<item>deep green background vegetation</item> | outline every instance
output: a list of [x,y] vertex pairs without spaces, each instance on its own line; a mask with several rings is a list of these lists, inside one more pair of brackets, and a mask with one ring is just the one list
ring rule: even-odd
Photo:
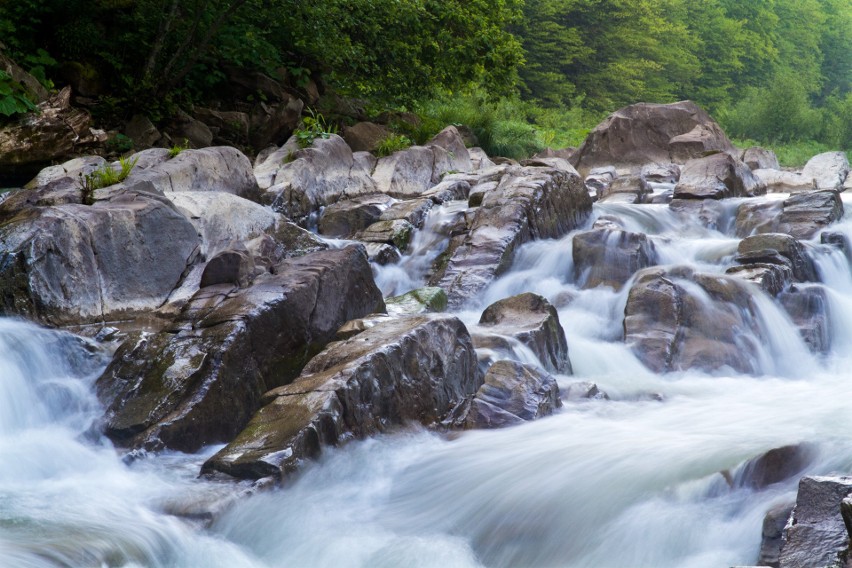
[[260,71],[285,80],[296,93],[304,90],[311,79],[330,91],[364,100],[375,113],[388,108],[413,110],[425,118],[420,132],[402,132],[413,139],[425,135],[429,127],[453,121],[470,125],[490,151],[517,156],[544,146],[575,145],[605,113],[636,101],[667,102],[689,98],[704,106],[734,138],[755,140],[784,149],[787,163],[802,161],[794,149],[852,148],[852,0],[152,0],[6,0],[0,4],[0,38],[10,56],[58,83],[68,62],[108,86],[100,104],[103,120],[119,120],[138,110],[160,120],[180,106],[206,102],[224,88],[228,67]]

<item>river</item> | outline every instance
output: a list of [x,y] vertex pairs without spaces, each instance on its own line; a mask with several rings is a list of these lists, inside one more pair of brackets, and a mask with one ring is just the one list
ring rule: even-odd
[[[797,478],[760,491],[729,485],[719,471],[735,471],[746,460],[783,445],[811,441],[817,452],[807,474],[852,473],[852,411],[852,270],[842,251],[807,242],[831,301],[833,346],[828,356],[811,355],[786,315],[755,287],[759,316],[767,338],[754,354],[760,374],[678,372],[660,376],[647,370],[622,342],[622,318],[628,290],[580,290],[572,278],[571,237],[531,243],[519,250],[512,270],[487,289],[478,305],[457,315],[474,326],[485,304],[522,291],[535,291],[558,303],[575,375],[557,377],[562,389],[579,380],[595,382],[611,399],[568,402],[552,417],[503,430],[466,432],[449,437],[413,426],[328,451],[280,489],[244,494],[249,486],[196,478],[200,465],[218,446],[193,455],[170,453],[128,460],[98,434],[99,407],[91,388],[107,357],[88,341],[14,320],[0,318],[0,567],[435,567],[724,567],[756,562],[763,517],[768,508],[794,500]],[[600,204],[592,216],[617,215],[628,228],[650,235],[665,263],[689,264],[705,272],[723,272],[739,242],[727,228],[719,233],[679,219],[665,205]],[[386,294],[403,292],[421,284],[427,266],[444,245],[436,231],[463,207],[451,203],[434,211],[400,265],[376,270],[377,282]],[[852,237],[852,215],[830,228]],[[726,200],[732,212],[738,201]]]

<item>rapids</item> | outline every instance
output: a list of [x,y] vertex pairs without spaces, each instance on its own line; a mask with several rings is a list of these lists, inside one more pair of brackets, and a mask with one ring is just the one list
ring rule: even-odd
[[[484,305],[522,291],[538,292],[558,304],[575,375],[557,377],[562,388],[576,381],[592,381],[612,399],[568,402],[554,416],[509,429],[444,436],[416,427],[329,450],[281,489],[250,494],[247,485],[196,479],[199,466],[217,447],[192,455],[173,453],[124,459],[98,432],[99,407],[91,386],[108,359],[101,347],[70,335],[10,319],[0,320],[0,566],[17,567],[438,567],[723,567],[756,562],[763,517],[768,508],[795,498],[796,478],[760,491],[728,485],[720,473],[775,447],[806,441],[816,444],[817,457],[807,474],[852,473],[852,412],[852,274],[849,257],[814,240],[806,244],[828,289],[832,318],[832,350],[827,356],[811,355],[783,310],[754,287],[759,323],[767,338],[753,355],[761,372],[755,376],[690,372],[657,375],[647,370],[620,341],[628,288],[579,290],[572,279],[571,234],[558,240],[532,242],[519,250],[512,269],[487,289],[477,304],[458,314],[468,326],[475,326]],[[690,265],[705,272],[722,272],[738,247],[729,225],[720,233],[683,220],[663,205],[598,204],[593,214],[621,217],[628,230],[645,232],[653,241],[664,263]],[[427,267],[446,245],[445,228],[465,206],[452,202],[434,210],[399,265],[375,268],[376,281],[387,296],[423,286]],[[852,215],[830,228],[852,237]],[[737,200],[725,200],[732,212]]]

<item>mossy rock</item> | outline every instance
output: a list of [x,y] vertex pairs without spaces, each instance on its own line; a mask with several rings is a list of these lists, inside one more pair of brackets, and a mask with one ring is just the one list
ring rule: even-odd
[[419,289],[413,290],[404,294],[386,299],[385,303],[389,313],[396,314],[415,314],[431,312],[442,312],[447,309],[448,299],[446,292],[442,288],[436,287],[425,287]]

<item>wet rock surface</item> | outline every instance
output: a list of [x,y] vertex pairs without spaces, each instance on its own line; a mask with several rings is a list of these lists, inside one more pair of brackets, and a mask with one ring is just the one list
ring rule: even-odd
[[390,320],[366,329],[349,340],[332,344],[309,363],[299,378],[291,384],[266,393],[263,406],[247,426],[233,441],[204,464],[203,471],[217,471],[238,477],[258,478],[270,475],[282,476],[292,472],[300,463],[317,455],[323,446],[341,443],[353,436],[364,437],[408,420],[429,424],[439,422],[467,397],[473,395],[483,382],[477,370],[472,342],[463,324],[453,316],[422,315]]
[[608,286],[616,290],[621,288],[632,276],[636,271],[657,264],[657,256],[655,247],[645,234],[611,229],[598,229],[576,234],[573,240],[574,279],[585,288],[593,288],[599,286]]
[[212,285],[196,292],[169,328],[157,333],[136,335],[123,344],[97,384],[98,395],[106,408],[104,430],[119,446],[194,451],[206,444],[230,440],[243,427],[259,404],[262,393],[293,380],[313,354],[322,349],[344,322],[383,309],[381,296],[373,281],[364,251],[355,246],[342,249],[317,252],[279,263],[274,274],[259,275],[249,289],[228,284]]
[[472,429],[506,427],[533,420],[552,414],[555,409],[561,407],[558,387],[554,378],[534,367],[513,361],[498,361],[489,368],[484,378],[484,383],[479,389],[473,399],[465,421],[465,428]]

